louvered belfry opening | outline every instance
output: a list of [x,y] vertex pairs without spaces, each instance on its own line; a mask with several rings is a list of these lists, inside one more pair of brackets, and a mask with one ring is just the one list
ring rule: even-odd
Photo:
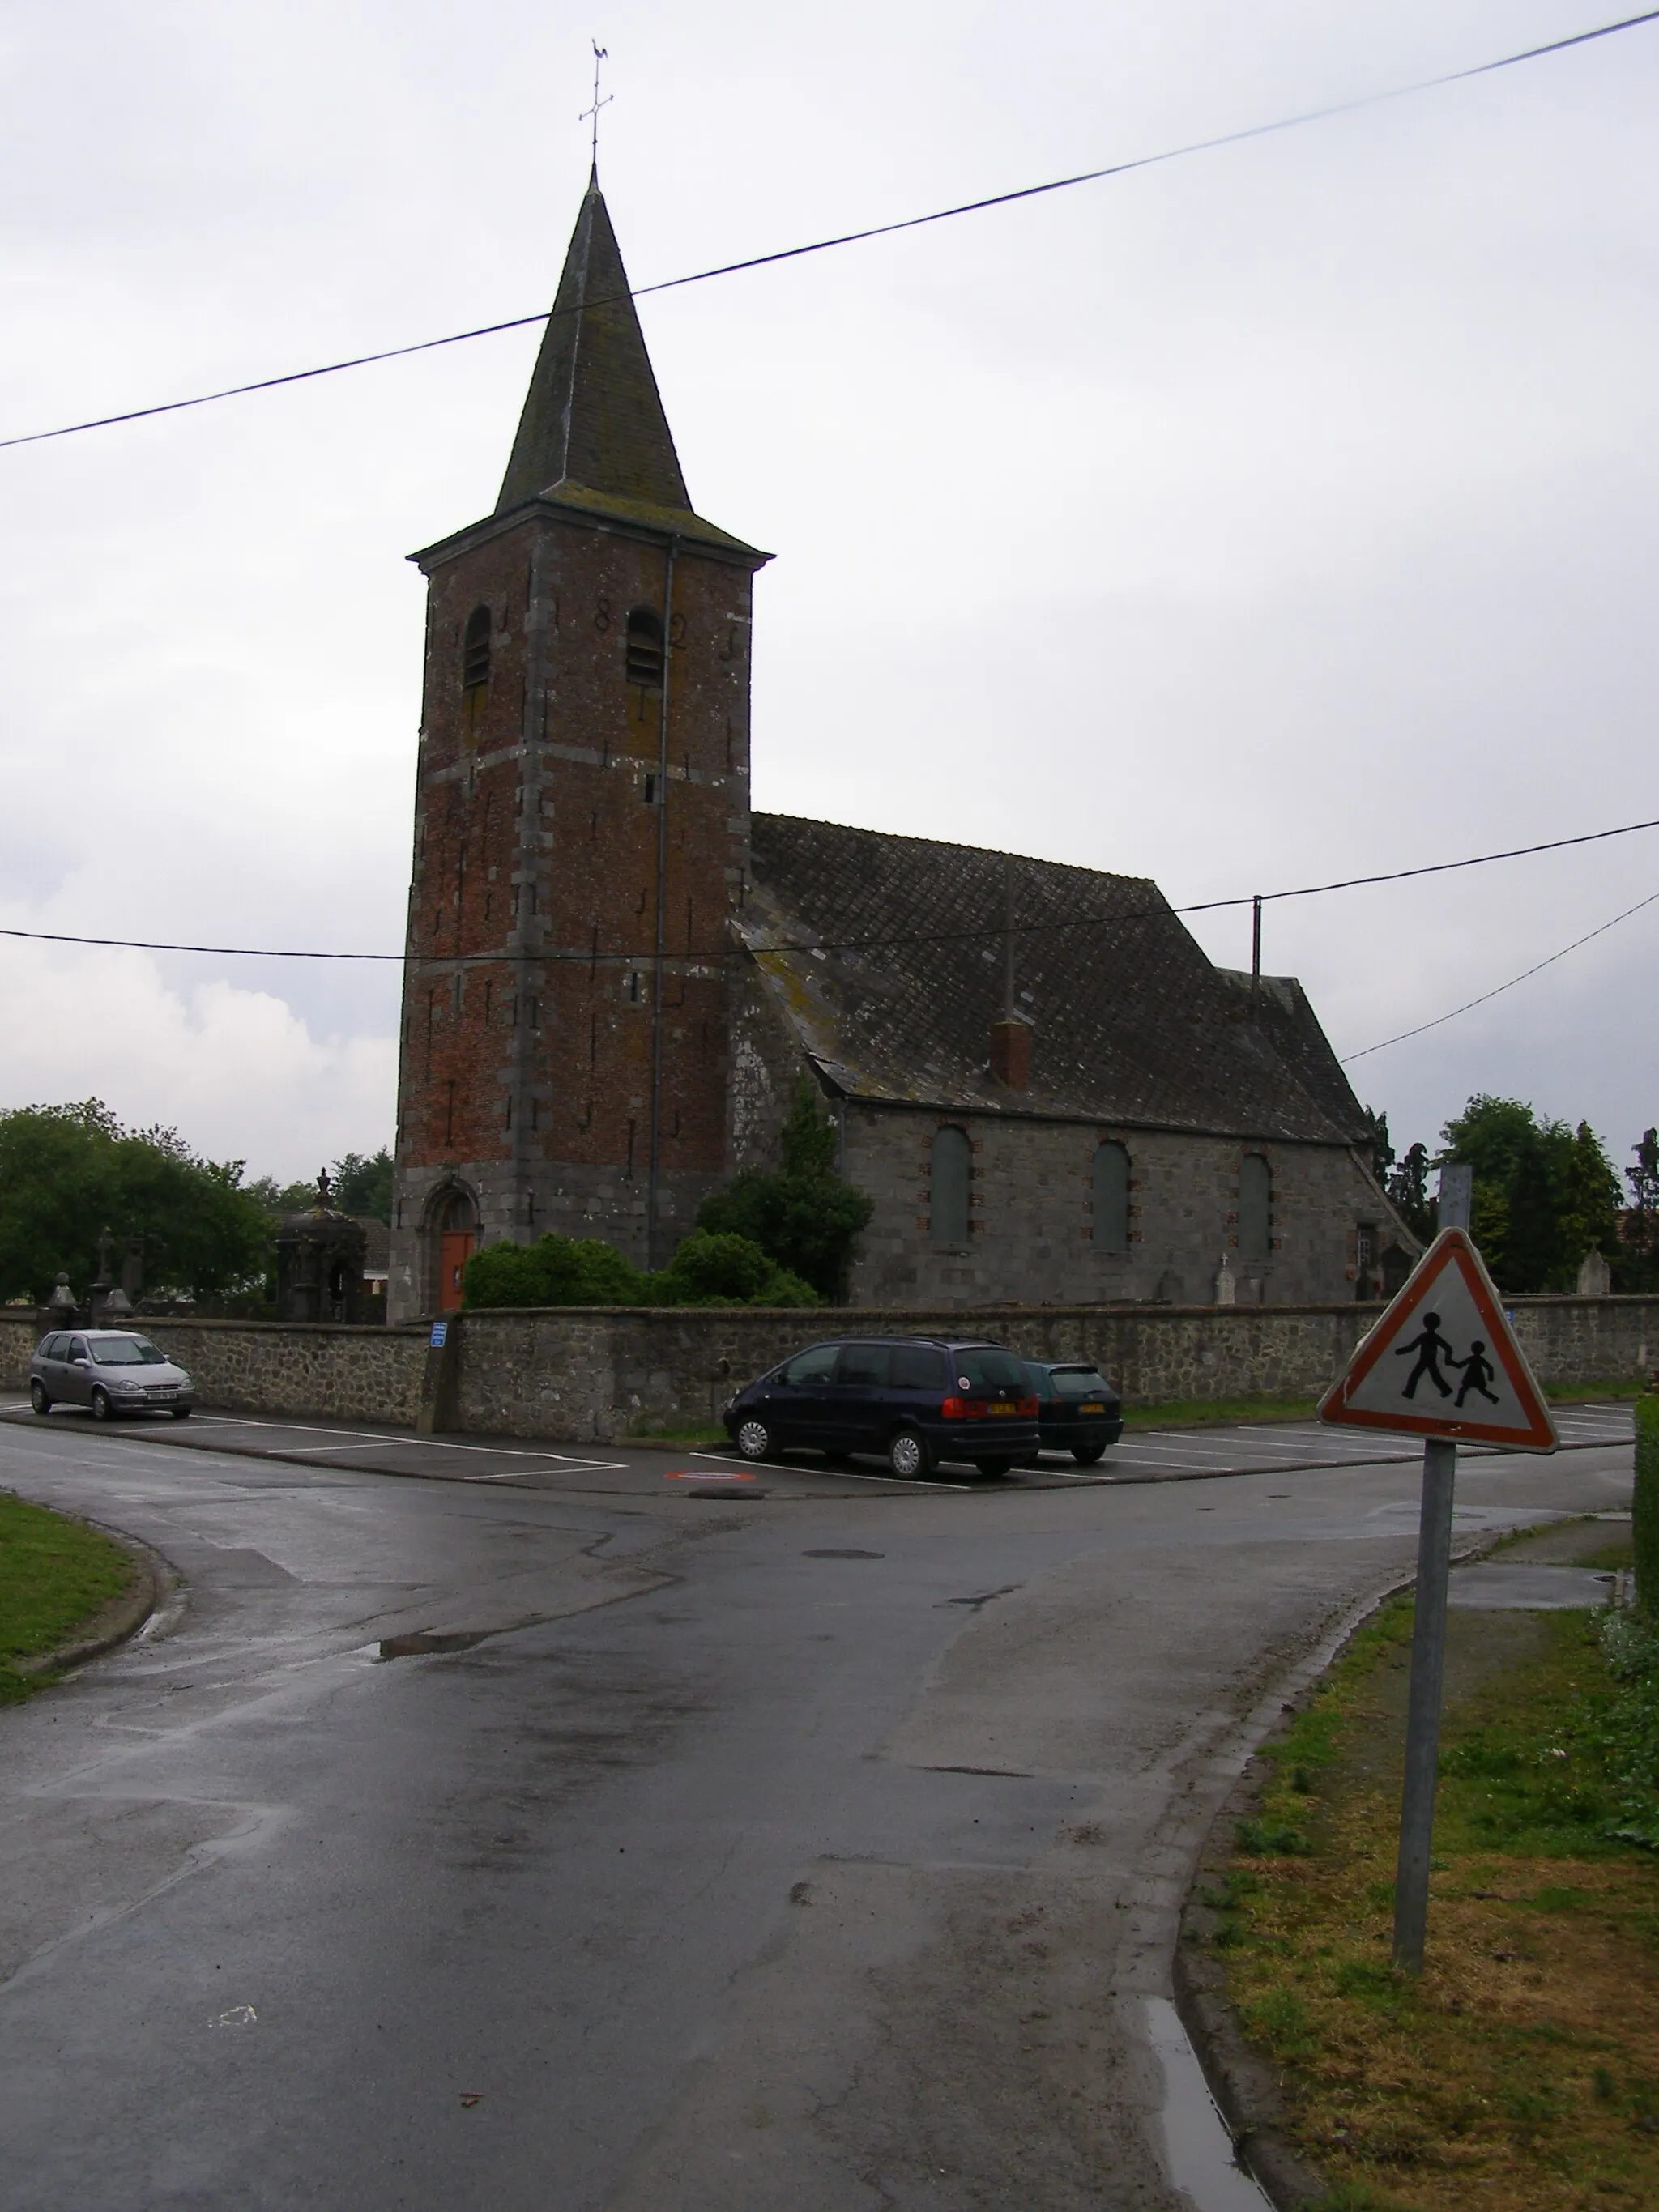
[[626,672],[628,681],[648,689],[661,688],[664,661],[664,636],[661,621],[653,610],[643,606],[632,609],[627,617],[626,641]]
[[490,645],[491,617],[488,606],[478,605],[468,619],[464,635],[462,659],[462,689],[470,691],[489,682],[490,672]]

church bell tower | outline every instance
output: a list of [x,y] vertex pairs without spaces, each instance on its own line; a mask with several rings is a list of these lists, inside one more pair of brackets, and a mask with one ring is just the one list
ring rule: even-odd
[[425,671],[403,1002],[389,1318],[440,1313],[459,1304],[459,1270],[477,1244],[560,1233],[606,1237],[639,1266],[663,1266],[726,1165],[731,932],[748,871],[750,643],[752,575],[768,557],[692,512],[597,175],[583,201],[494,514],[412,557],[428,580]]

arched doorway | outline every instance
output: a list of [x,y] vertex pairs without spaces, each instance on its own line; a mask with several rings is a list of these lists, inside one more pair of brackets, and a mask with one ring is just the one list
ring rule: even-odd
[[458,1310],[462,1304],[462,1272],[478,1243],[477,1210],[469,1193],[458,1188],[439,1195],[432,1218],[431,1241],[436,1249],[436,1312],[445,1314]]

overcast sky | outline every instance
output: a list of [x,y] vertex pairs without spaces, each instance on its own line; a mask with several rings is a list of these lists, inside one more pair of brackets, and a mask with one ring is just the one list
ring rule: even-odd
[[[1073,191],[645,301],[641,312],[694,501],[708,519],[778,555],[757,586],[754,762],[758,805],[1150,876],[1183,903],[1437,860],[1654,816],[1659,489],[1659,25],[1522,68]],[[0,18],[4,299],[0,435],[28,431],[544,307],[586,180],[590,33],[611,48],[601,178],[635,284],[1138,155],[1480,61],[1605,20],[1589,0],[1094,0],[1094,5],[846,0],[832,7],[452,0],[12,1]],[[408,880],[423,588],[403,557],[492,507],[538,336],[533,329],[185,414],[0,453],[1,925],[228,944],[398,951]],[[128,1121],[171,1121],[200,1148],[288,1177],[392,1135],[398,971],[0,943],[0,1106],[100,1095]],[[1481,994],[1659,889],[1659,832],[1448,878],[1270,907],[1265,964],[1302,976],[1339,1054],[1355,1053]],[[1658,903],[1492,1004],[1350,1069],[1405,1149],[1485,1089],[1596,1126],[1619,1163],[1659,1112]],[[1194,921],[1213,957],[1249,964],[1248,912]]]

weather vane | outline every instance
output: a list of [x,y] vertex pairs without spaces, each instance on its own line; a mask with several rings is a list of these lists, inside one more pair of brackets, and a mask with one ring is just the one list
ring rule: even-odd
[[604,60],[608,58],[608,50],[599,46],[596,41],[592,41],[595,63],[592,106],[587,110],[582,111],[579,119],[592,119],[592,161],[593,172],[597,175],[597,147],[599,117],[604,106],[611,104],[612,95],[600,96],[600,68]]

